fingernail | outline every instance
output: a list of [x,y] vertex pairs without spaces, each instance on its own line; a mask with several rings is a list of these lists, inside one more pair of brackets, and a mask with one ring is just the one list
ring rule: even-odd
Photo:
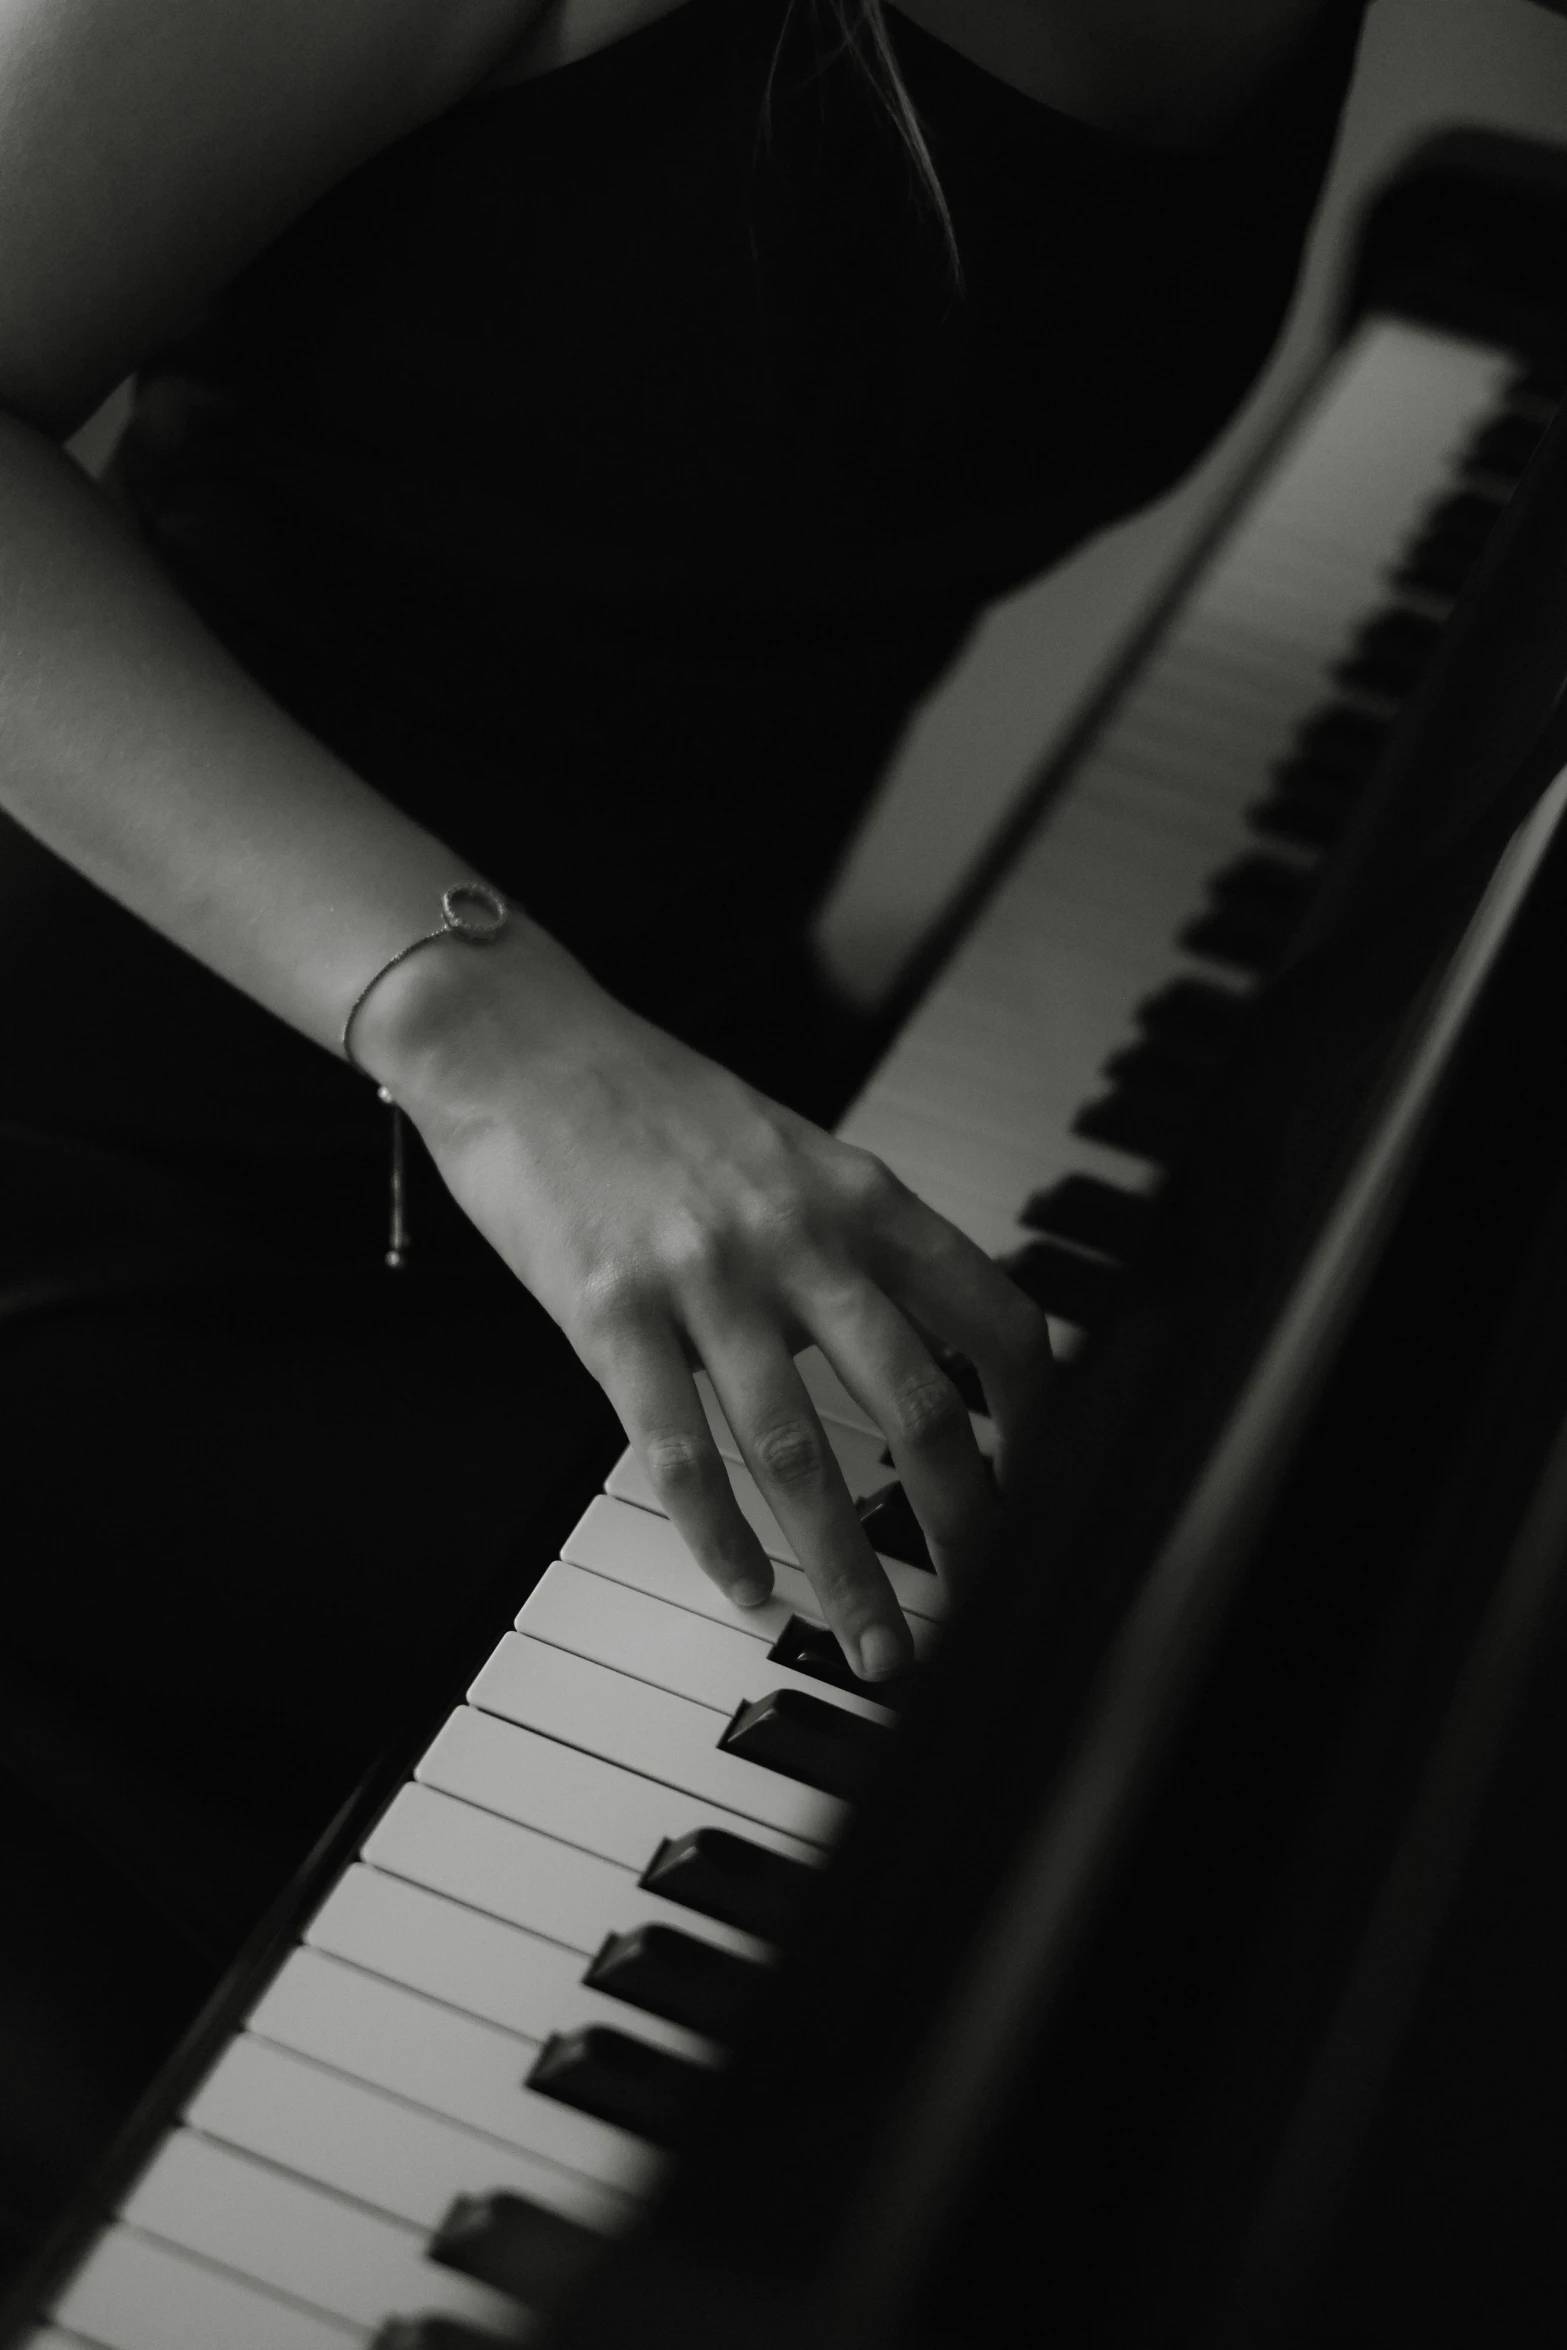
[[731,1586],[730,1595],[735,1604],[744,1609],[751,1609],[762,1605],[772,1596],[770,1588],[759,1581],[747,1580]]
[[873,1681],[888,1678],[902,1670],[906,1661],[905,1641],[890,1626],[874,1625],[861,1635],[858,1643],[859,1663],[857,1668],[860,1678]]

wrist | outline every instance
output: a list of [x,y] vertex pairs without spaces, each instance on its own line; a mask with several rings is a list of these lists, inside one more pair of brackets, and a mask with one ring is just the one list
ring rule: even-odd
[[472,1118],[494,1100],[497,1083],[558,1052],[562,1028],[594,1004],[607,1009],[613,1002],[566,949],[514,907],[503,937],[482,947],[454,935],[436,938],[377,978],[354,1021],[355,1058],[422,1129]]

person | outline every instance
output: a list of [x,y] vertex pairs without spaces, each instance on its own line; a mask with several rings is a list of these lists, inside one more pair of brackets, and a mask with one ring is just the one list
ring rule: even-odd
[[[220,0],[51,0],[9,11],[0,38],[0,492],[4,806],[95,895],[34,860],[6,930],[31,1009],[12,1051],[11,1117],[182,1162],[256,1228],[372,1231],[363,1178],[371,1099],[342,1062],[348,1008],[357,1062],[402,1105],[453,1198],[604,1386],[672,1519],[737,1604],[765,1595],[772,1572],[733,1498],[692,1379],[702,1364],[852,1663],[870,1680],[904,1665],[908,1638],[793,1361],[814,1340],[878,1425],[939,1563],[955,1565],[985,1537],[994,1491],[940,1350],[972,1360],[999,1427],[1001,1481],[1049,1376],[1044,1319],[972,1243],[806,1113],[825,1022],[801,945],[807,914],[908,713],[983,603],[1176,476],[1235,406],[1275,335],[1331,142],[1361,10],[1347,0],[1104,6],[1073,0],[811,5],[807,0],[298,0],[259,12]],[[482,955],[445,943],[395,961],[469,879],[512,901],[505,938]],[[134,370],[136,406],[106,491],[84,481],[58,446]]]
[[[861,1050],[805,951],[808,917],[906,722],[985,604],[1176,480],[1237,408],[1282,322],[1347,88],[1365,0],[267,0],[15,0],[0,16],[0,920],[0,1369],[11,1573],[0,1688],[12,1927],[0,1965],[0,2270],[60,2203],[406,1701],[453,1615],[493,1576],[512,1517],[579,1463],[583,1401],[600,1382],[698,1559],[739,1604],[771,1580],[713,1447],[692,1373],[703,1365],[851,1660],[872,1680],[905,1657],[906,1634],[793,1362],[813,1339],[878,1423],[938,1560],[960,1571],[996,1508],[944,1350],[977,1366],[1010,1476],[1050,1376],[1043,1321],[998,1269],[830,1126]],[[386,1134],[357,1059],[414,1125],[412,1273],[380,1269]],[[504,893],[505,934],[484,950],[424,938],[457,884]],[[61,445],[132,375],[131,423],[101,485]]]

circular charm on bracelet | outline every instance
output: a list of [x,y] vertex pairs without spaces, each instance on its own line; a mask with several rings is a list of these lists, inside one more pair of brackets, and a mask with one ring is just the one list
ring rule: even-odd
[[[509,910],[500,894],[485,884],[470,881],[453,884],[443,893],[442,910],[446,929],[470,944],[491,944],[507,926]],[[479,919],[469,908],[478,909]]]
[[358,993],[348,1011],[341,1034],[340,1050],[351,1066],[363,1073],[352,1046],[352,1026],[367,998],[382,978],[424,947],[450,937],[471,945],[483,947],[496,943],[508,927],[511,912],[503,896],[487,884],[463,880],[448,887],[443,894],[441,926],[417,937],[378,967]]

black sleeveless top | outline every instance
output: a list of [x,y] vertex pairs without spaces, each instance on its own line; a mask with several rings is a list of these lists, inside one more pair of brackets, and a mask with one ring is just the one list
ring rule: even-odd
[[[701,1004],[764,986],[780,940],[796,935],[914,702],[947,662],[978,607],[1170,484],[1212,440],[1259,372],[1285,312],[1346,89],[1362,0],[1335,0],[1289,85],[1216,156],[1151,153],[1027,100],[894,13],[895,45],[949,201],[964,273],[960,291],[896,137],[856,69],[816,54],[809,11],[774,0],[688,0],[671,14],[570,67],[468,100],[377,158],[318,203],[143,369],[121,473],[147,532],[196,605],[282,701],[378,786],[490,873],[624,996],[701,1036]],[[787,15],[769,115],[763,90]]]

